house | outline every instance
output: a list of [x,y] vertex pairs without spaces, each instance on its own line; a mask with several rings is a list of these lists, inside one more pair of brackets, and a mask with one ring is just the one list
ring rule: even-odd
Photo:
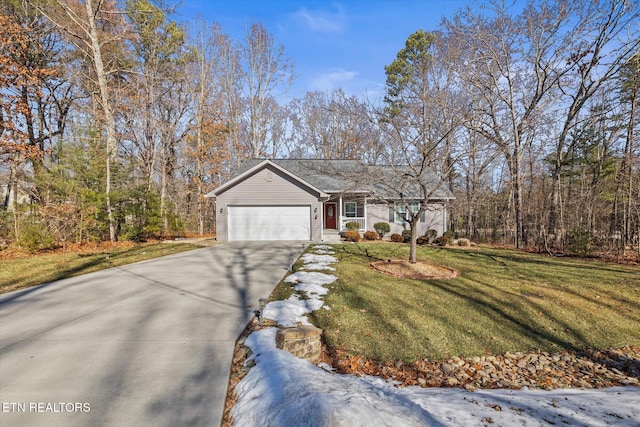
[[[389,222],[392,234],[410,228],[403,217],[407,206],[412,210],[418,207],[422,189],[406,180],[398,167],[366,165],[356,160],[252,159],[243,163],[233,178],[205,196],[215,198],[217,238],[222,241],[249,240],[289,240],[322,241],[328,235],[335,234],[344,229],[347,222],[359,222],[361,232],[373,229],[373,225],[378,222]],[[440,236],[446,229],[446,203],[454,198],[433,173],[424,175],[424,183],[432,182],[436,189],[430,192],[430,202],[418,225],[418,233],[422,236],[428,229],[435,229]]]

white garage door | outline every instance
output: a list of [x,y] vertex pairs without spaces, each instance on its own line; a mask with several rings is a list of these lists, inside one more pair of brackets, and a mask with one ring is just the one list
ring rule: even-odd
[[230,241],[255,240],[310,240],[311,236],[310,217],[310,206],[229,206],[228,211],[228,235]]

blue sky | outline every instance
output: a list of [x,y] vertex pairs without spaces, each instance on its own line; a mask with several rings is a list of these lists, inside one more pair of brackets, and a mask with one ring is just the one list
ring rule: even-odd
[[342,88],[350,95],[367,95],[373,100],[382,95],[385,81],[384,66],[392,62],[410,34],[419,29],[434,30],[443,16],[452,16],[456,10],[470,4],[472,0],[352,0],[330,1],[276,0],[183,0],[177,11],[177,20],[189,20],[200,14],[209,21],[220,23],[224,32],[241,41],[247,28],[252,22],[260,22],[274,37],[277,43],[284,45],[286,54],[294,63],[296,76],[288,97],[302,97],[306,91]]

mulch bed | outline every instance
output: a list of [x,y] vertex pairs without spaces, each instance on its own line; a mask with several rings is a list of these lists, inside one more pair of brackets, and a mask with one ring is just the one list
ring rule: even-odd
[[385,261],[378,261],[370,263],[370,267],[383,273],[397,277],[401,277],[420,280],[437,279],[448,279],[457,277],[459,273],[455,270],[447,267],[425,262],[410,263],[406,260],[387,260]]

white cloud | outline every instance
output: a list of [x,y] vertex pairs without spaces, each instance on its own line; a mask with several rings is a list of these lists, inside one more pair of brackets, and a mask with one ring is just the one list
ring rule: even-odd
[[353,80],[357,77],[358,73],[354,71],[349,71],[338,68],[331,69],[326,73],[320,75],[312,79],[311,84],[312,90],[321,90],[319,91],[331,90],[335,88],[343,87],[344,84]]
[[294,19],[304,24],[310,31],[324,33],[342,33],[346,19],[343,9],[338,5],[336,5],[334,10],[330,11],[316,10],[310,10],[305,7],[302,7],[292,15]]

